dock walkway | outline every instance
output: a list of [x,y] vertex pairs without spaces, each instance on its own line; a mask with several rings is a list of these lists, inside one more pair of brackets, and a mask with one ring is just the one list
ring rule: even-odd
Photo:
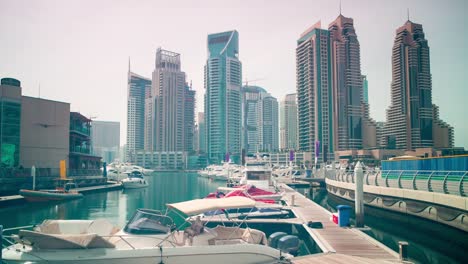
[[[331,221],[331,213],[319,205],[304,196],[290,187],[284,184],[280,184],[280,188],[285,190],[285,194],[282,199],[291,207],[293,211],[305,226],[307,231],[314,239],[324,253],[336,253],[350,256],[361,257],[376,260],[398,262],[399,258],[398,254],[381,243],[361,231],[357,229],[340,227]],[[310,228],[306,226],[310,222],[321,222],[324,228]],[[316,262],[308,262],[303,259],[296,263],[318,263]]]

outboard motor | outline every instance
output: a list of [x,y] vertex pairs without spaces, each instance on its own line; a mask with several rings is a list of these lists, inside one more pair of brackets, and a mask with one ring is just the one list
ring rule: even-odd
[[283,232],[276,232],[272,234],[271,234],[268,239],[268,245],[273,248],[277,248],[278,243],[279,239],[285,236],[287,236],[287,234]]
[[286,252],[290,254],[295,255],[298,253],[300,242],[298,237],[296,236],[291,235],[287,235],[280,238],[277,243],[277,249],[281,250],[282,252]]

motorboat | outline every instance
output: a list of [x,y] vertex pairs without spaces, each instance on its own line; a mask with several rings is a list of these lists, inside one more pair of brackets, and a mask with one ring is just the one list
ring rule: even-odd
[[105,220],[47,220],[32,230],[20,230],[18,235],[6,238],[13,244],[2,250],[3,259],[4,263],[78,263],[82,264],[107,263],[142,263],[221,263],[225,264],[236,263],[287,263],[293,256],[274,247],[268,246],[266,236],[262,231],[250,228],[233,227],[221,225],[211,228],[205,226],[197,215],[209,211],[224,209],[243,208],[252,208],[256,202],[246,197],[231,197],[220,199],[198,199],[179,203],[167,204],[168,208],[190,221],[191,225],[182,232],[176,226],[172,218],[157,211],[146,209],[139,209],[123,229],[118,229]]
[[134,189],[147,187],[149,186],[148,182],[144,179],[144,177],[142,173],[138,171],[134,171],[132,172],[128,172],[126,173],[128,177],[124,179],[121,181],[124,188],[127,189]]
[[240,182],[241,185],[252,185],[263,189],[268,190],[272,189],[273,184],[272,177],[272,173],[271,169],[266,162],[259,161],[246,162],[245,168],[243,172],[243,176]]
[[204,213],[204,217],[210,216],[223,215],[227,216],[228,218],[249,219],[277,219],[290,218],[294,216],[294,215],[290,209],[286,209],[281,207],[275,207],[270,205],[266,206],[258,206],[258,202],[256,207],[248,208],[244,208],[238,209],[240,208],[225,210],[216,210]]
[[107,165],[106,168],[108,175],[111,174],[110,177],[112,177],[114,173],[117,174],[123,174],[127,172],[138,171],[145,175],[148,175],[154,172],[154,170],[144,168],[144,167],[139,166],[127,163],[124,163],[114,162]]
[[228,187],[220,187],[216,190],[219,192],[223,192],[226,193],[226,197],[234,196],[237,194],[241,193],[245,194],[245,196],[256,200],[261,199],[268,200],[272,200],[276,202],[280,201],[284,194],[284,191],[280,192],[265,190],[257,187],[253,185],[238,185],[240,186]]
[[83,194],[80,193],[73,189],[77,188],[76,182],[75,184],[72,179],[58,179],[56,185],[56,189],[33,190],[25,189],[21,189],[18,193],[22,196],[29,202],[40,202],[57,201],[61,201],[77,199],[83,198]]

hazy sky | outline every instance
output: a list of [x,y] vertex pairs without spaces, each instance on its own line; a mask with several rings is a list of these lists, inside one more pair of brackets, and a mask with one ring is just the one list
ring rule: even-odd
[[[243,67],[243,79],[262,79],[251,83],[263,87],[280,100],[285,94],[295,92],[295,53],[296,41],[302,32],[320,19],[324,28],[339,15],[339,0],[323,1],[314,0],[300,1],[222,1],[218,0],[208,1],[129,1],[66,1],[0,0],[0,78],[11,77],[21,80],[24,95],[38,96],[40,83],[40,97],[49,99],[70,102],[72,111],[78,111],[87,116],[96,116],[98,120],[121,121],[121,143],[126,141],[126,99],[128,60],[130,56],[132,71],[149,78],[154,68],[155,52],[158,47],[181,53],[182,67],[197,93],[197,111],[203,111],[203,68],[207,57],[206,44],[207,34],[235,29],[239,31],[240,47],[240,57]],[[455,145],[468,148],[468,90],[466,78],[468,73],[467,0],[426,1],[397,0],[387,1],[370,0],[366,1],[342,0],[342,15],[353,18],[361,49],[361,73],[368,76],[371,114],[374,119],[385,121],[385,111],[390,104],[391,54],[395,30],[407,20],[407,8],[409,8],[411,21],[422,24],[430,47],[433,96],[433,103],[440,105],[440,116],[455,128]]]

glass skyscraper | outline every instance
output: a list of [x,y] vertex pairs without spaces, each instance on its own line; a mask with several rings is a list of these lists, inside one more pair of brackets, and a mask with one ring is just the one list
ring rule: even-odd
[[127,110],[127,129],[126,152],[126,161],[131,162],[135,162],[136,155],[136,151],[144,149],[145,117],[145,98],[150,93],[151,87],[151,80],[134,73],[130,71],[130,65],[129,63],[128,77]]
[[297,119],[297,111],[296,94],[287,94],[284,99],[281,103],[280,110],[280,146],[281,150],[285,151],[293,149],[293,150],[297,149],[297,133],[298,127],[297,129],[298,124]]
[[218,163],[223,160],[228,152],[235,163],[240,160],[241,146],[241,101],[242,67],[239,58],[239,39],[238,32],[234,30],[220,33],[210,34],[207,39],[208,49],[208,58],[205,67],[205,109],[206,141],[208,158],[210,163]]

